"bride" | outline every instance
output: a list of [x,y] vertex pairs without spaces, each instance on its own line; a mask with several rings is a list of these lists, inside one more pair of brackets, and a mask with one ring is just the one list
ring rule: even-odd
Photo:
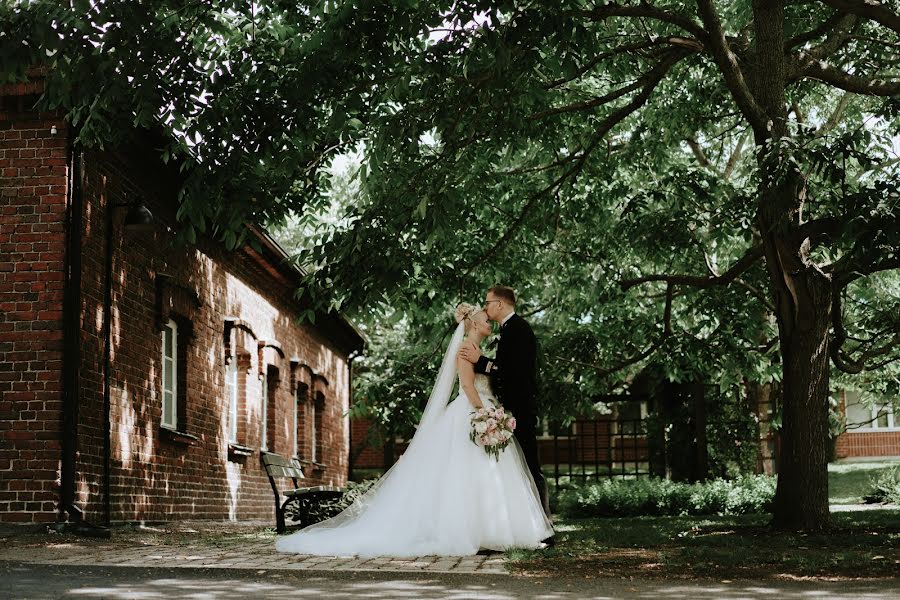
[[[406,451],[372,488],[337,516],[277,540],[277,551],[327,556],[396,557],[475,555],[480,549],[503,550],[515,547],[536,548],[554,532],[543,510],[537,491],[515,437],[496,460],[469,439],[471,413],[475,407],[496,405],[487,376],[474,373],[472,364],[456,357],[463,343],[480,344],[492,329],[484,311],[464,302],[456,308],[455,317],[458,324],[444,357],[433,389],[414,436]],[[448,405],[455,385],[457,371],[461,391]]]

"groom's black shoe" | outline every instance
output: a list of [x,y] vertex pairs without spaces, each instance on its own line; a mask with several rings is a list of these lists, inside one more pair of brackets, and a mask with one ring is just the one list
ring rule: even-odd
[[543,549],[553,548],[555,545],[555,538],[552,536],[543,540],[542,541]]

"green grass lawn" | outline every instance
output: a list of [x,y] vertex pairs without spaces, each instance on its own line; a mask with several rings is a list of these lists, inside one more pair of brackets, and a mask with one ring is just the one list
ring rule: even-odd
[[659,517],[560,519],[557,523],[557,544],[553,549],[534,551],[515,550],[507,554],[513,572],[537,575],[604,576],[655,576],[669,578],[762,578],[784,576],[844,577],[894,577],[900,570],[900,510],[873,510],[833,515],[833,529],[826,533],[795,534],[773,531],[768,526],[769,515],[756,515],[729,517]]
[[900,461],[884,461],[830,463],[828,467],[829,475],[829,500],[831,504],[858,504],[863,501],[862,496],[870,490],[870,480],[880,473],[886,471],[894,466],[900,465]]
[[[900,571],[900,508],[882,509],[832,514],[832,529],[826,532],[804,534],[779,532],[769,528],[770,515],[603,518],[574,519],[562,517],[556,522],[558,544],[552,549],[540,551],[512,551],[507,554],[513,571],[538,575],[619,576],[643,575],[670,578],[762,578],[784,576],[838,577],[895,577]],[[831,504],[858,505],[871,487],[870,482],[874,477],[900,463],[884,461],[834,463],[829,465],[829,499]]]

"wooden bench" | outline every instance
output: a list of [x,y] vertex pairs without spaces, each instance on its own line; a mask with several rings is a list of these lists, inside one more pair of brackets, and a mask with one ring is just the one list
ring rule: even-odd
[[[287,459],[275,453],[261,452],[261,458],[275,497],[276,519],[276,533],[284,533],[286,529],[286,521],[285,517],[288,507],[293,503],[297,503],[297,508],[292,512],[300,517],[294,519],[301,527],[305,525],[302,508],[304,504],[339,498],[345,493],[343,488],[328,486],[315,486],[301,487],[297,481],[305,479],[298,459]],[[279,491],[276,479],[291,478],[294,487],[283,491]]]

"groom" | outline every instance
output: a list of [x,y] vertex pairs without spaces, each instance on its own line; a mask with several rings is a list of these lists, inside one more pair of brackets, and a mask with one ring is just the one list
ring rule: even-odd
[[546,485],[540,467],[536,435],[537,408],[536,404],[537,384],[536,378],[537,358],[536,338],[530,326],[525,319],[515,313],[516,298],[513,288],[497,285],[488,290],[483,308],[490,320],[500,324],[500,335],[495,358],[491,359],[481,355],[477,348],[464,348],[460,353],[462,358],[474,364],[476,372],[486,374],[490,377],[493,390],[504,407],[514,415],[517,422],[515,436],[521,447],[527,464],[538,490],[545,513],[550,516]]

